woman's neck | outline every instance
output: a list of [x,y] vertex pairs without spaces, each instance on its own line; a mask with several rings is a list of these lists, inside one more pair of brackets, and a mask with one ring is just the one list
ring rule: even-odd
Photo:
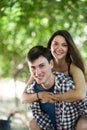
[[54,59],[54,64],[53,71],[56,71],[61,72],[67,74],[68,74],[68,65],[66,61],[65,60],[55,61]]

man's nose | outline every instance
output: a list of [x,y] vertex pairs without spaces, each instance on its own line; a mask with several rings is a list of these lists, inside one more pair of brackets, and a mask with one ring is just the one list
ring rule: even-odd
[[42,71],[38,68],[36,68],[36,71],[35,72],[37,77],[41,72]]

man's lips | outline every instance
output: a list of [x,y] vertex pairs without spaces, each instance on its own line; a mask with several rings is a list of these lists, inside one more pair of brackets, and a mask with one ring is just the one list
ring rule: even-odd
[[43,76],[38,76],[36,77],[38,80],[42,80],[43,78]]

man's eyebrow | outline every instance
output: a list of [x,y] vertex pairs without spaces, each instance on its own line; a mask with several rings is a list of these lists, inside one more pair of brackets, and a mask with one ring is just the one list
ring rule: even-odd
[[31,68],[35,68],[35,66],[31,65]]
[[46,64],[44,63],[39,63],[42,64]]
[[47,63],[40,63],[42,64],[38,64],[41,65],[45,65]]
[[[45,65],[45,63],[41,63],[37,66],[44,65]],[[31,65],[32,68],[35,68],[36,66]]]

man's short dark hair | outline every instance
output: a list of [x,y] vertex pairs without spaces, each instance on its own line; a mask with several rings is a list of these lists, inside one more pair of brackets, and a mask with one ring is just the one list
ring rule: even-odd
[[27,59],[31,62],[32,62],[37,59],[37,58],[41,56],[45,57],[48,61],[50,64],[51,59],[52,61],[52,56],[50,50],[47,48],[40,45],[36,45],[38,46],[33,46],[35,47],[31,48],[27,55]]

